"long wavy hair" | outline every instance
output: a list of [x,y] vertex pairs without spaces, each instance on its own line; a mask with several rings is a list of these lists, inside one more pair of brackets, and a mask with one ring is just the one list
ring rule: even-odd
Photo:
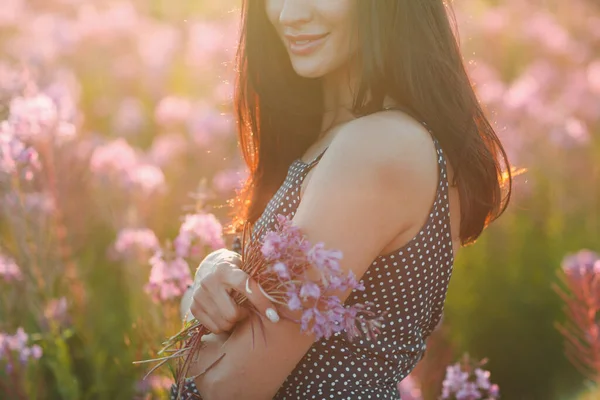
[[[455,18],[451,7],[442,0],[355,0],[355,20],[359,43],[358,57],[361,73],[352,110],[355,118],[383,110],[383,100],[387,95],[415,119],[425,122],[439,141],[454,172],[453,186],[458,185],[461,211],[460,238],[463,245],[474,242],[486,226],[501,215],[507,207],[511,195],[512,179],[506,152],[478,101],[465,68],[460,50]],[[284,180],[290,163],[304,154],[320,133],[324,114],[323,91],[320,79],[307,79],[296,74],[292,67],[289,55],[266,14],[264,0],[244,0],[242,7],[242,26],[236,60],[236,88],[234,101],[240,148],[249,171],[248,179],[235,198],[232,230],[239,231],[245,223],[253,224],[261,215],[270,199]]]

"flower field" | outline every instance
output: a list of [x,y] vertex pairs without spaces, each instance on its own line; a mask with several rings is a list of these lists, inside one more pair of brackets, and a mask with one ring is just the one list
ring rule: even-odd
[[[149,367],[132,362],[155,357],[161,342],[181,328],[179,301],[201,259],[212,250],[231,246],[233,237],[225,232],[231,218],[229,202],[247,173],[238,152],[232,111],[233,65],[239,18],[239,2],[231,0],[188,2],[149,1],[3,0],[0,9],[0,296],[0,399],[161,399],[172,381],[168,369],[142,380]],[[518,171],[513,200],[506,213],[485,232],[475,245],[464,248],[457,258],[443,320],[428,342],[427,356],[401,387],[404,399],[462,399],[495,398],[533,400],[579,400],[596,398],[600,374],[600,167],[600,4],[595,0],[467,0],[453,4],[463,55],[478,95]]]

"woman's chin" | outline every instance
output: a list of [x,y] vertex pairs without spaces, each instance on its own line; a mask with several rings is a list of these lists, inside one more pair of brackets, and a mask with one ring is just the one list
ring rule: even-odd
[[293,63],[293,68],[296,74],[304,78],[313,79],[320,78],[326,74],[320,66],[310,65],[303,63]]

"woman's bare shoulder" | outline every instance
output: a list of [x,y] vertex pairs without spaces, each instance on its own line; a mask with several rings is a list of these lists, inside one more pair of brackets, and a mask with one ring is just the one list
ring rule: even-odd
[[344,168],[379,171],[385,170],[391,173],[399,173],[405,178],[407,173],[415,179],[436,182],[437,172],[437,156],[431,135],[427,129],[417,121],[403,113],[386,111],[373,114],[359,118],[347,123],[339,129],[336,135],[332,140],[322,162],[326,162],[332,166],[336,164]]

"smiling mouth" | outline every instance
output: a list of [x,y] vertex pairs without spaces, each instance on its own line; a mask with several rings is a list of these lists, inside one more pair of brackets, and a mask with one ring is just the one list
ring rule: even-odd
[[316,50],[320,46],[324,43],[329,34],[324,34],[322,35],[300,35],[296,36],[286,35],[289,50],[294,54],[299,55],[306,55],[310,54]]

